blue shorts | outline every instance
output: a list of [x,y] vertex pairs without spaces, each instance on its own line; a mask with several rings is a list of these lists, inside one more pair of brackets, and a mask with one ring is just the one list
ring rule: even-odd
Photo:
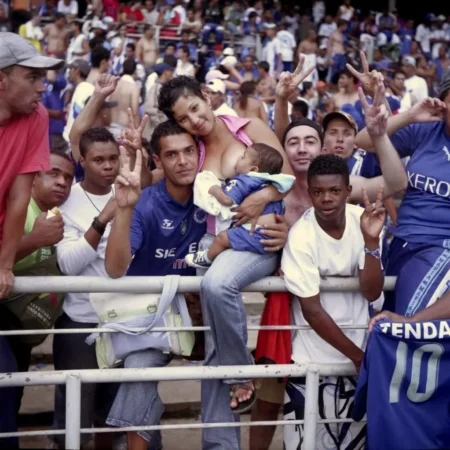
[[264,245],[260,243],[260,239],[267,239],[267,236],[261,234],[258,229],[250,236],[250,231],[245,228],[241,226],[235,228],[231,228],[227,230],[227,234],[231,244],[231,249],[238,251],[248,251],[254,253],[261,254],[265,254]]
[[293,72],[294,70],[294,65],[293,61],[288,62],[283,61],[283,71]]
[[386,276],[398,276],[395,291],[385,293],[385,309],[404,315],[410,316],[432,304],[449,289],[450,279],[450,249],[435,245],[410,243],[395,237],[390,246],[388,264],[386,270]]

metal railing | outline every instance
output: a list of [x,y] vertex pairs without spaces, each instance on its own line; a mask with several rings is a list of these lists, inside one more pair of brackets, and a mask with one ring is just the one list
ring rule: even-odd
[[[11,373],[0,374],[0,387],[50,385],[66,385],[66,428],[59,430],[45,430],[4,433],[0,434],[0,438],[30,436],[65,435],[65,448],[70,449],[80,449],[80,434],[83,434],[197,428],[291,425],[304,425],[304,448],[315,448],[317,424],[351,422],[351,419],[340,419],[318,420],[318,400],[319,376],[342,376],[355,375],[355,368],[351,363],[339,365],[333,364],[228,366],[172,367],[137,369],[106,369]],[[287,420],[269,421],[162,425],[119,428],[81,428],[80,422],[81,412],[81,383],[94,383],[197,380],[216,379],[239,379],[276,378],[281,377],[306,377],[306,398],[304,420]],[[16,277],[13,292],[19,293],[70,292],[146,292],[157,293],[161,292],[165,277],[126,277],[115,280],[99,277],[62,277]],[[359,287],[359,280],[355,278],[330,278],[322,280],[321,291],[356,291]],[[246,287],[243,292],[274,292],[286,290],[283,280],[277,277],[268,277]],[[47,330],[25,330],[1,331],[0,335],[48,334],[70,333],[117,332],[107,328],[95,329]],[[199,292],[201,277],[181,277],[178,292]],[[296,329],[305,330],[312,328],[303,326],[249,326],[248,330],[292,330]],[[160,327],[151,331],[164,331],[209,330],[209,327],[195,327],[173,328]],[[386,277],[384,290],[393,290],[395,283],[395,277]],[[367,327],[362,324],[353,326],[343,326],[342,329],[362,329]]]

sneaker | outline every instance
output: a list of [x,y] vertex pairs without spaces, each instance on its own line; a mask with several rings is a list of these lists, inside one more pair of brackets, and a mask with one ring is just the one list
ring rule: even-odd
[[190,266],[193,267],[200,269],[206,269],[210,267],[212,263],[208,261],[207,254],[208,250],[202,250],[200,251],[199,251],[194,254],[188,254],[185,258],[186,263]]

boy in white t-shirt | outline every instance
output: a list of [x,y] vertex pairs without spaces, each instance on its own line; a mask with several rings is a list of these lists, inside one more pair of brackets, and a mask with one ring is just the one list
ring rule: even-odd
[[[382,207],[383,187],[379,190],[376,203],[371,205],[364,191],[363,196],[365,208],[346,203],[351,191],[348,167],[343,159],[335,155],[321,155],[312,161],[307,176],[308,190],[313,205],[291,229],[283,254],[281,268],[285,276],[286,287],[293,295],[292,314],[295,325],[310,325],[313,330],[297,331],[293,336],[293,361],[299,364],[331,364],[337,366],[352,362],[358,370],[363,358],[367,332],[363,329],[354,330],[340,329],[344,325],[366,325],[369,318],[369,303],[378,299],[382,293],[384,279],[380,259],[380,234],[383,228],[386,210]],[[319,419],[350,418],[356,381],[355,377],[321,377],[319,392]],[[316,449],[335,448],[346,449],[363,447],[365,437],[364,426],[358,423],[344,424],[317,425]],[[285,396],[285,420],[303,418],[305,402],[305,379],[289,379]],[[326,277],[352,277],[359,276],[361,290],[356,292],[320,292],[320,279]],[[289,425],[284,428],[285,450],[298,449],[303,439],[303,426]]]

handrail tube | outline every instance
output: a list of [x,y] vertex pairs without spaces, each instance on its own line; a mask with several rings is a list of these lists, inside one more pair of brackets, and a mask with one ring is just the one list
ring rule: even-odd
[[[118,279],[112,279],[105,277],[63,276],[58,277],[52,276],[16,277],[13,288],[13,293],[46,293],[50,291],[55,293],[106,292],[151,293],[162,293],[165,276],[153,277],[126,276]],[[360,285],[358,277],[331,277],[321,280],[320,290],[331,292],[346,292],[357,291]],[[267,277],[259,281],[251,284],[243,289],[243,292],[277,292],[286,291],[284,280],[279,277]],[[202,277],[181,277],[179,285],[178,292],[185,293],[199,292]],[[394,290],[396,277],[385,277],[384,290]]]

